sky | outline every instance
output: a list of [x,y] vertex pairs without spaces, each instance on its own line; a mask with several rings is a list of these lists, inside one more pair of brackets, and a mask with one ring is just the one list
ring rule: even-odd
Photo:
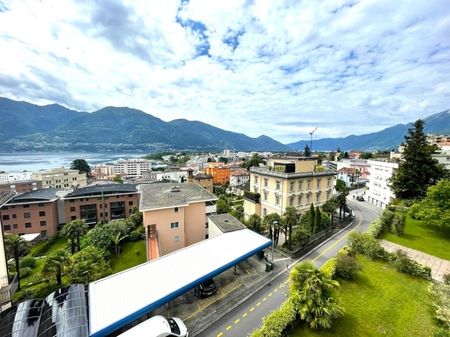
[[316,128],[314,139],[369,133],[399,123],[406,123],[450,108],[450,0],[376,0],[338,0],[334,1],[272,0],[189,0],[78,1],[60,0],[0,0],[0,96],[41,104],[57,103],[73,109],[91,112],[106,106],[126,106],[142,110],[166,121],[181,118],[201,121],[221,128],[255,137],[264,134],[284,143],[310,138],[308,133]]

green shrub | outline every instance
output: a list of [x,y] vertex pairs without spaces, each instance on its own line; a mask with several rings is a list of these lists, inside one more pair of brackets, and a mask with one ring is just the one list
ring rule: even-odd
[[450,337],[450,331],[448,329],[440,328],[439,329],[433,332],[432,337]]
[[375,219],[369,226],[367,232],[370,235],[375,238],[378,238],[382,232],[383,230],[381,219]]
[[385,209],[381,217],[380,216],[381,226],[383,231],[389,231],[391,227],[392,222],[394,218],[395,214],[394,212],[388,209]]
[[320,269],[321,271],[329,276],[329,277],[334,278],[335,274],[336,266],[336,258],[330,258]]
[[361,269],[361,265],[357,261],[356,257],[345,254],[338,254],[336,258],[335,275],[344,279],[348,280],[352,280],[356,279],[358,273]]
[[299,226],[293,230],[292,237],[292,241],[293,245],[302,245],[308,242],[310,235],[307,230]]
[[385,261],[389,261],[392,259],[391,254],[386,251],[373,236],[368,233],[353,232],[350,236],[350,245],[352,249],[355,253],[358,253],[369,256],[372,259]]
[[36,260],[34,257],[30,256],[26,256],[20,260],[20,268],[23,268],[28,267],[32,269],[36,266]]
[[409,258],[405,252],[401,250],[396,250],[396,258],[394,262],[394,265],[398,271],[404,273],[428,279],[431,277],[431,270],[428,266],[424,266]]
[[28,267],[23,267],[25,268],[20,268],[20,277],[21,279],[26,277],[30,275],[32,272],[32,268]]
[[296,314],[294,306],[291,300],[288,300],[283,303],[281,307],[275,310],[270,314],[263,319],[263,325],[259,329],[254,331],[249,337],[279,337],[283,336],[286,329],[294,323],[296,319]]
[[444,284],[433,284],[430,288],[430,293],[432,301],[432,309],[434,317],[440,326],[450,332],[450,285]]
[[134,229],[129,235],[127,239],[129,240],[127,241],[139,241],[144,239],[145,237],[145,229],[142,225],[141,227]]
[[58,239],[60,238],[59,233],[56,233],[56,234],[47,238],[42,245],[35,250],[32,254],[33,257],[39,257],[45,255],[45,254]]
[[405,224],[405,220],[406,216],[402,213],[396,213],[393,220],[392,221],[390,230],[391,232],[392,233],[398,236],[399,236],[403,235],[404,231]]

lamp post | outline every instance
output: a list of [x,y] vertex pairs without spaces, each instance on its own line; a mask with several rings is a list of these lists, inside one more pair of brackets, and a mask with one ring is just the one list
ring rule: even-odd
[[274,243],[275,229],[278,223],[278,221],[276,220],[273,221],[272,239],[272,264],[274,260]]

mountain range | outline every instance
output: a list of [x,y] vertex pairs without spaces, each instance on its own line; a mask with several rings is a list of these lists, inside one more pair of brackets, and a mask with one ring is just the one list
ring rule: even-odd
[[[220,150],[227,149],[247,151],[280,151],[303,150],[309,139],[289,144],[283,144],[267,136],[253,138],[240,133],[226,131],[202,122],[179,119],[166,122],[140,110],[123,107],[106,107],[90,113],[77,111],[55,104],[41,106],[0,97],[0,118],[3,126],[0,130],[0,152],[49,151],[116,151],[149,152],[165,150]],[[342,150],[350,150],[354,149],[365,150],[390,149],[399,145],[411,124],[401,124],[370,134],[340,138],[326,138],[313,141],[313,150],[327,151],[334,150],[338,147]],[[450,110],[426,117],[425,132],[450,133]]]

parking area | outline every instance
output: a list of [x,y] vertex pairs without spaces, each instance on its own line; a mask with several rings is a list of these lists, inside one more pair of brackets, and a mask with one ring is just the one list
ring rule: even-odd
[[178,317],[182,319],[187,326],[191,336],[194,336],[215,321],[232,309],[245,299],[270,281],[277,273],[286,268],[286,264],[291,264],[292,260],[275,252],[274,262],[274,270],[266,273],[266,264],[264,260],[260,260],[254,256],[238,264],[236,268],[232,267],[213,279],[217,287],[217,293],[212,296],[204,298],[196,298],[192,290],[170,302],[170,303],[154,311],[152,315],[160,314],[166,317]]

